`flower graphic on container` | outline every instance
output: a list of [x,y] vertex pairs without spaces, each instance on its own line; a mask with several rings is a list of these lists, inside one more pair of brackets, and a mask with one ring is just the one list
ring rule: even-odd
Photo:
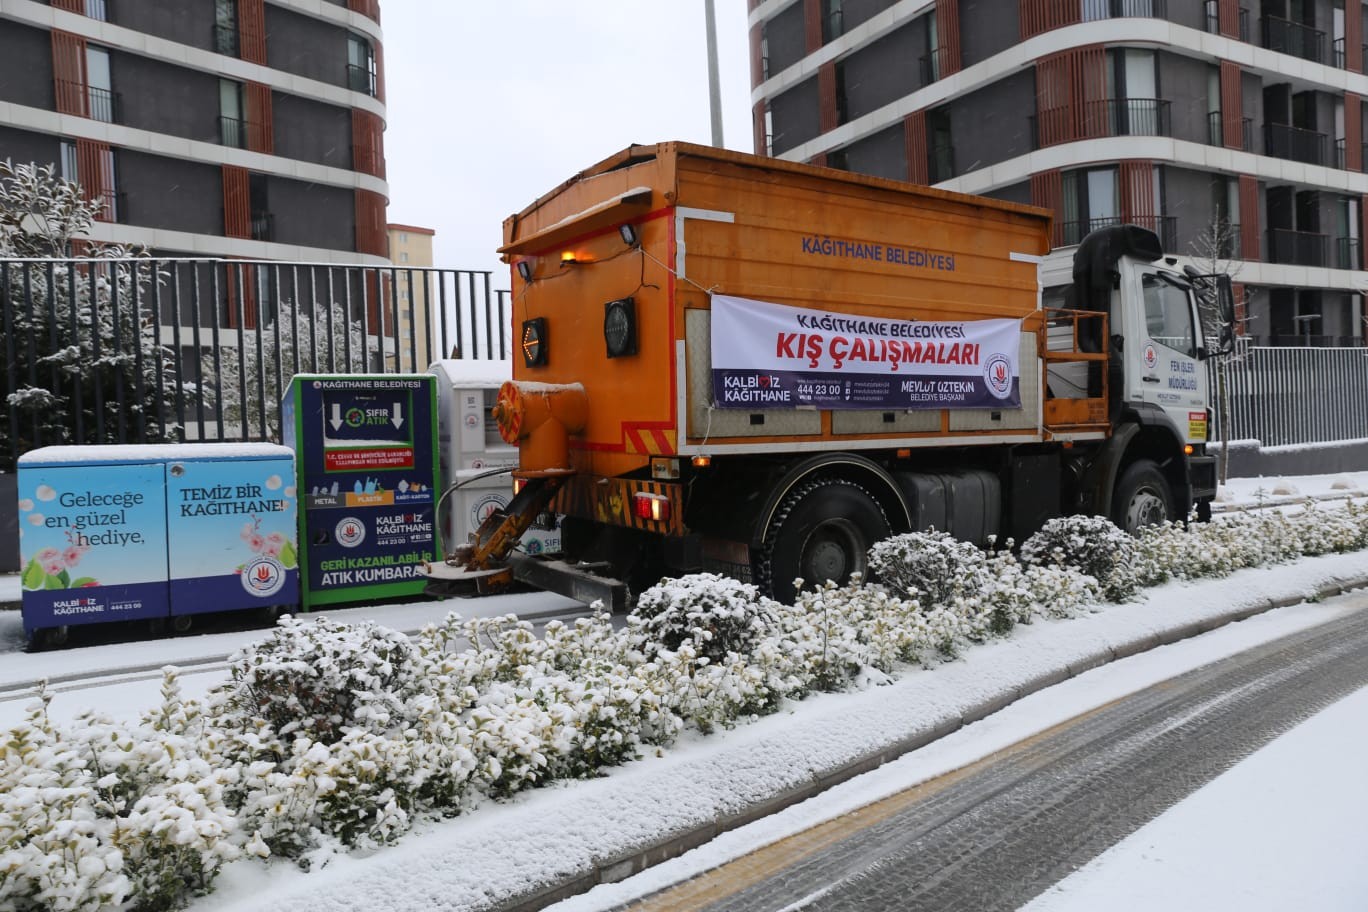
[[48,547],[40,549],[29,562],[22,574],[22,588],[32,591],[41,590],[56,590],[74,588],[92,588],[100,585],[96,579],[88,576],[73,576],[71,571],[78,565],[85,554],[90,550],[90,546],[82,541],[79,536],[68,531],[65,536],[69,544],[64,548]]
[[[254,516],[252,521],[244,524],[239,535],[254,555],[253,562],[259,557],[267,557],[278,561],[285,570],[297,567],[298,559],[295,547],[284,534],[278,531],[262,534],[260,518]],[[242,572],[247,563],[237,567],[237,572]]]
[[254,516],[252,521],[244,524],[240,532],[240,537],[254,555],[235,569],[245,590],[253,595],[264,598],[275,594],[283,587],[287,570],[297,567],[298,561],[296,550],[292,542],[281,532],[261,533],[261,518]]

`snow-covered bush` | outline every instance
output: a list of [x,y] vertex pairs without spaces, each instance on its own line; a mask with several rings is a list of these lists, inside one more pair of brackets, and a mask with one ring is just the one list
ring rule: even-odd
[[[89,714],[65,729],[51,724],[42,699],[0,743],[0,909],[172,909],[209,888],[223,863],[241,855],[289,857],[306,866],[327,853],[394,842],[420,819],[457,814],[482,800],[501,799],[557,779],[590,776],[672,741],[685,726],[704,732],[733,725],[814,692],[882,683],[910,664],[934,665],[981,641],[1041,616],[1069,617],[1098,602],[1103,590],[1095,577],[1055,559],[1057,552],[1090,554],[1074,542],[1029,548],[1031,563],[1020,563],[1007,547],[985,554],[937,533],[883,543],[880,562],[906,589],[859,579],[803,591],[792,606],[780,605],[731,580],[702,575],[665,583],[645,596],[649,609],[618,626],[600,610],[571,624],[550,622],[542,635],[514,616],[465,620],[453,614],[412,641],[371,624],[285,620],[270,637],[235,658],[232,678],[202,705],[181,699],[173,672],[166,677],[161,705],[133,725],[119,725]],[[1368,547],[1368,510],[1350,503],[1344,510],[1238,515],[1210,524],[1147,527],[1135,542],[1134,571],[1145,584],[1223,574],[1296,556]],[[942,592],[939,602],[904,592]]]
[[639,630],[646,636],[643,645],[647,658],[653,658],[662,650],[677,652],[688,643],[698,657],[716,662],[724,660],[729,653],[748,655],[773,619],[772,600],[760,598],[756,586],[711,573],[701,573],[664,581],[640,594],[631,616],[640,622]]
[[1107,597],[1115,601],[1122,601],[1134,594],[1139,585],[1133,564],[1136,550],[1134,539],[1105,517],[1070,516],[1050,518],[1040,530],[1028,538],[1020,550],[1023,562],[1031,566],[1072,567],[1096,579],[1101,585]]
[[80,717],[67,730],[53,725],[46,712],[50,697],[42,688],[23,725],[9,731],[0,766],[0,907],[16,909],[104,910],[131,906],[147,910],[180,908],[190,896],[208,891],[222,864],[239,856],[237,820],[225,803],[226,788],[238,770],[218,767],[201,752],[198,708],[182,704],[173,670],[164,678],[162,707],[131,728],[90,713]]
[[351,727],[383,733],[396,724],[406,699],[415,692],[419,682],[407,637],[369,622],[352,626],[323,618],[308,623],[286,616],[268,638],[231,657],[230,678],[218,707],[225,725],[255,729],[264,722],[266,732],[282,737],[298,733],[327,744],[341,739]]
[[905,533],[875,544],[869,552],[870,568],[887,587],[904,598],[917,599],[923,605],[944,604],[956,597],[970,596],[977,592],[983,580],[987,561],[985,553],[971,543],[960,541],[947,533],[932,531]]

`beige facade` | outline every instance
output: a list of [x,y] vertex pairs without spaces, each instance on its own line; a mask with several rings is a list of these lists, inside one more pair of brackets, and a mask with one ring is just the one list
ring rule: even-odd
[[400,370],[426,371],[430,361],[445,357],[449,354],[438,350],[439,340],[432,334],[432,323],[440,318],[435,311],[440,297],[433,277],[426,282],[418,267],[433,267],[433,244],[435,233],[433,229],[399,224],[388,224],[389,255],[395,268],[395,286],[399,299],[398,349],[407,352],[410,336],[415,340],[415,361],[425,362],[399,365]]

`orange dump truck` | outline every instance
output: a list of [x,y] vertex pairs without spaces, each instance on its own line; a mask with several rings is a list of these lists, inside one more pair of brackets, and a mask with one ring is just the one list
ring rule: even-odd
[[710,569],[753,581],[778,598],[793,598],[795,581],[843,580],[865,569],[869,545],[896,532],[933,527],[979,543],[994,535],[1027,536],[1050,517],[1072,513],[1105,514],[1127,527],[1202,511],[1215,493],[1214,461],[1204,453],[1209,423],[1204,361],[1211,353],[1200,319],[1204,297],[1229,320],[1230,282],[1176,271],[1152,233],[1132,225],[1101,228],[1074,250],[1049,253],[1050,214],[1031,207],[683,143],[632,147],[574,176],[505,222],[502,253],[513,268],[514,379],[502,388],[495,414],[505,438],[520,445],[520,493],[448,562],[447,575],[507,579],[510,548],[534,515],[549,509],[563,514],[564,562],[518,574],[574,595],[588,590],[552,583],[548,576],[587,564],[636,589],[665,574]]

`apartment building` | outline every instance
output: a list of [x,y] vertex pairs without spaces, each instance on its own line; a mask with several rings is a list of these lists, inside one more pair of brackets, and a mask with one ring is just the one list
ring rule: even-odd
[[0,159],[53,163],[102,205],[94,240],[145,245],[157,255],[388,264],[385,167],[382,138],[385,123],[384,82],[378,0],[50,0],[0,0]]
[[1357,0],[749,0],[755,148],[765,154],[1042,206],[1055,213],[1055,243],[1074,244],[1092,228],[1125,220],[1155,229],[1169,252],[1232,271],[1243,301],[1240,330],[1255,341],[1275,345],[1362,345],[1365,338],[1364,242],[1368,160],[1363,102],[1368,95],[1363,3]]

